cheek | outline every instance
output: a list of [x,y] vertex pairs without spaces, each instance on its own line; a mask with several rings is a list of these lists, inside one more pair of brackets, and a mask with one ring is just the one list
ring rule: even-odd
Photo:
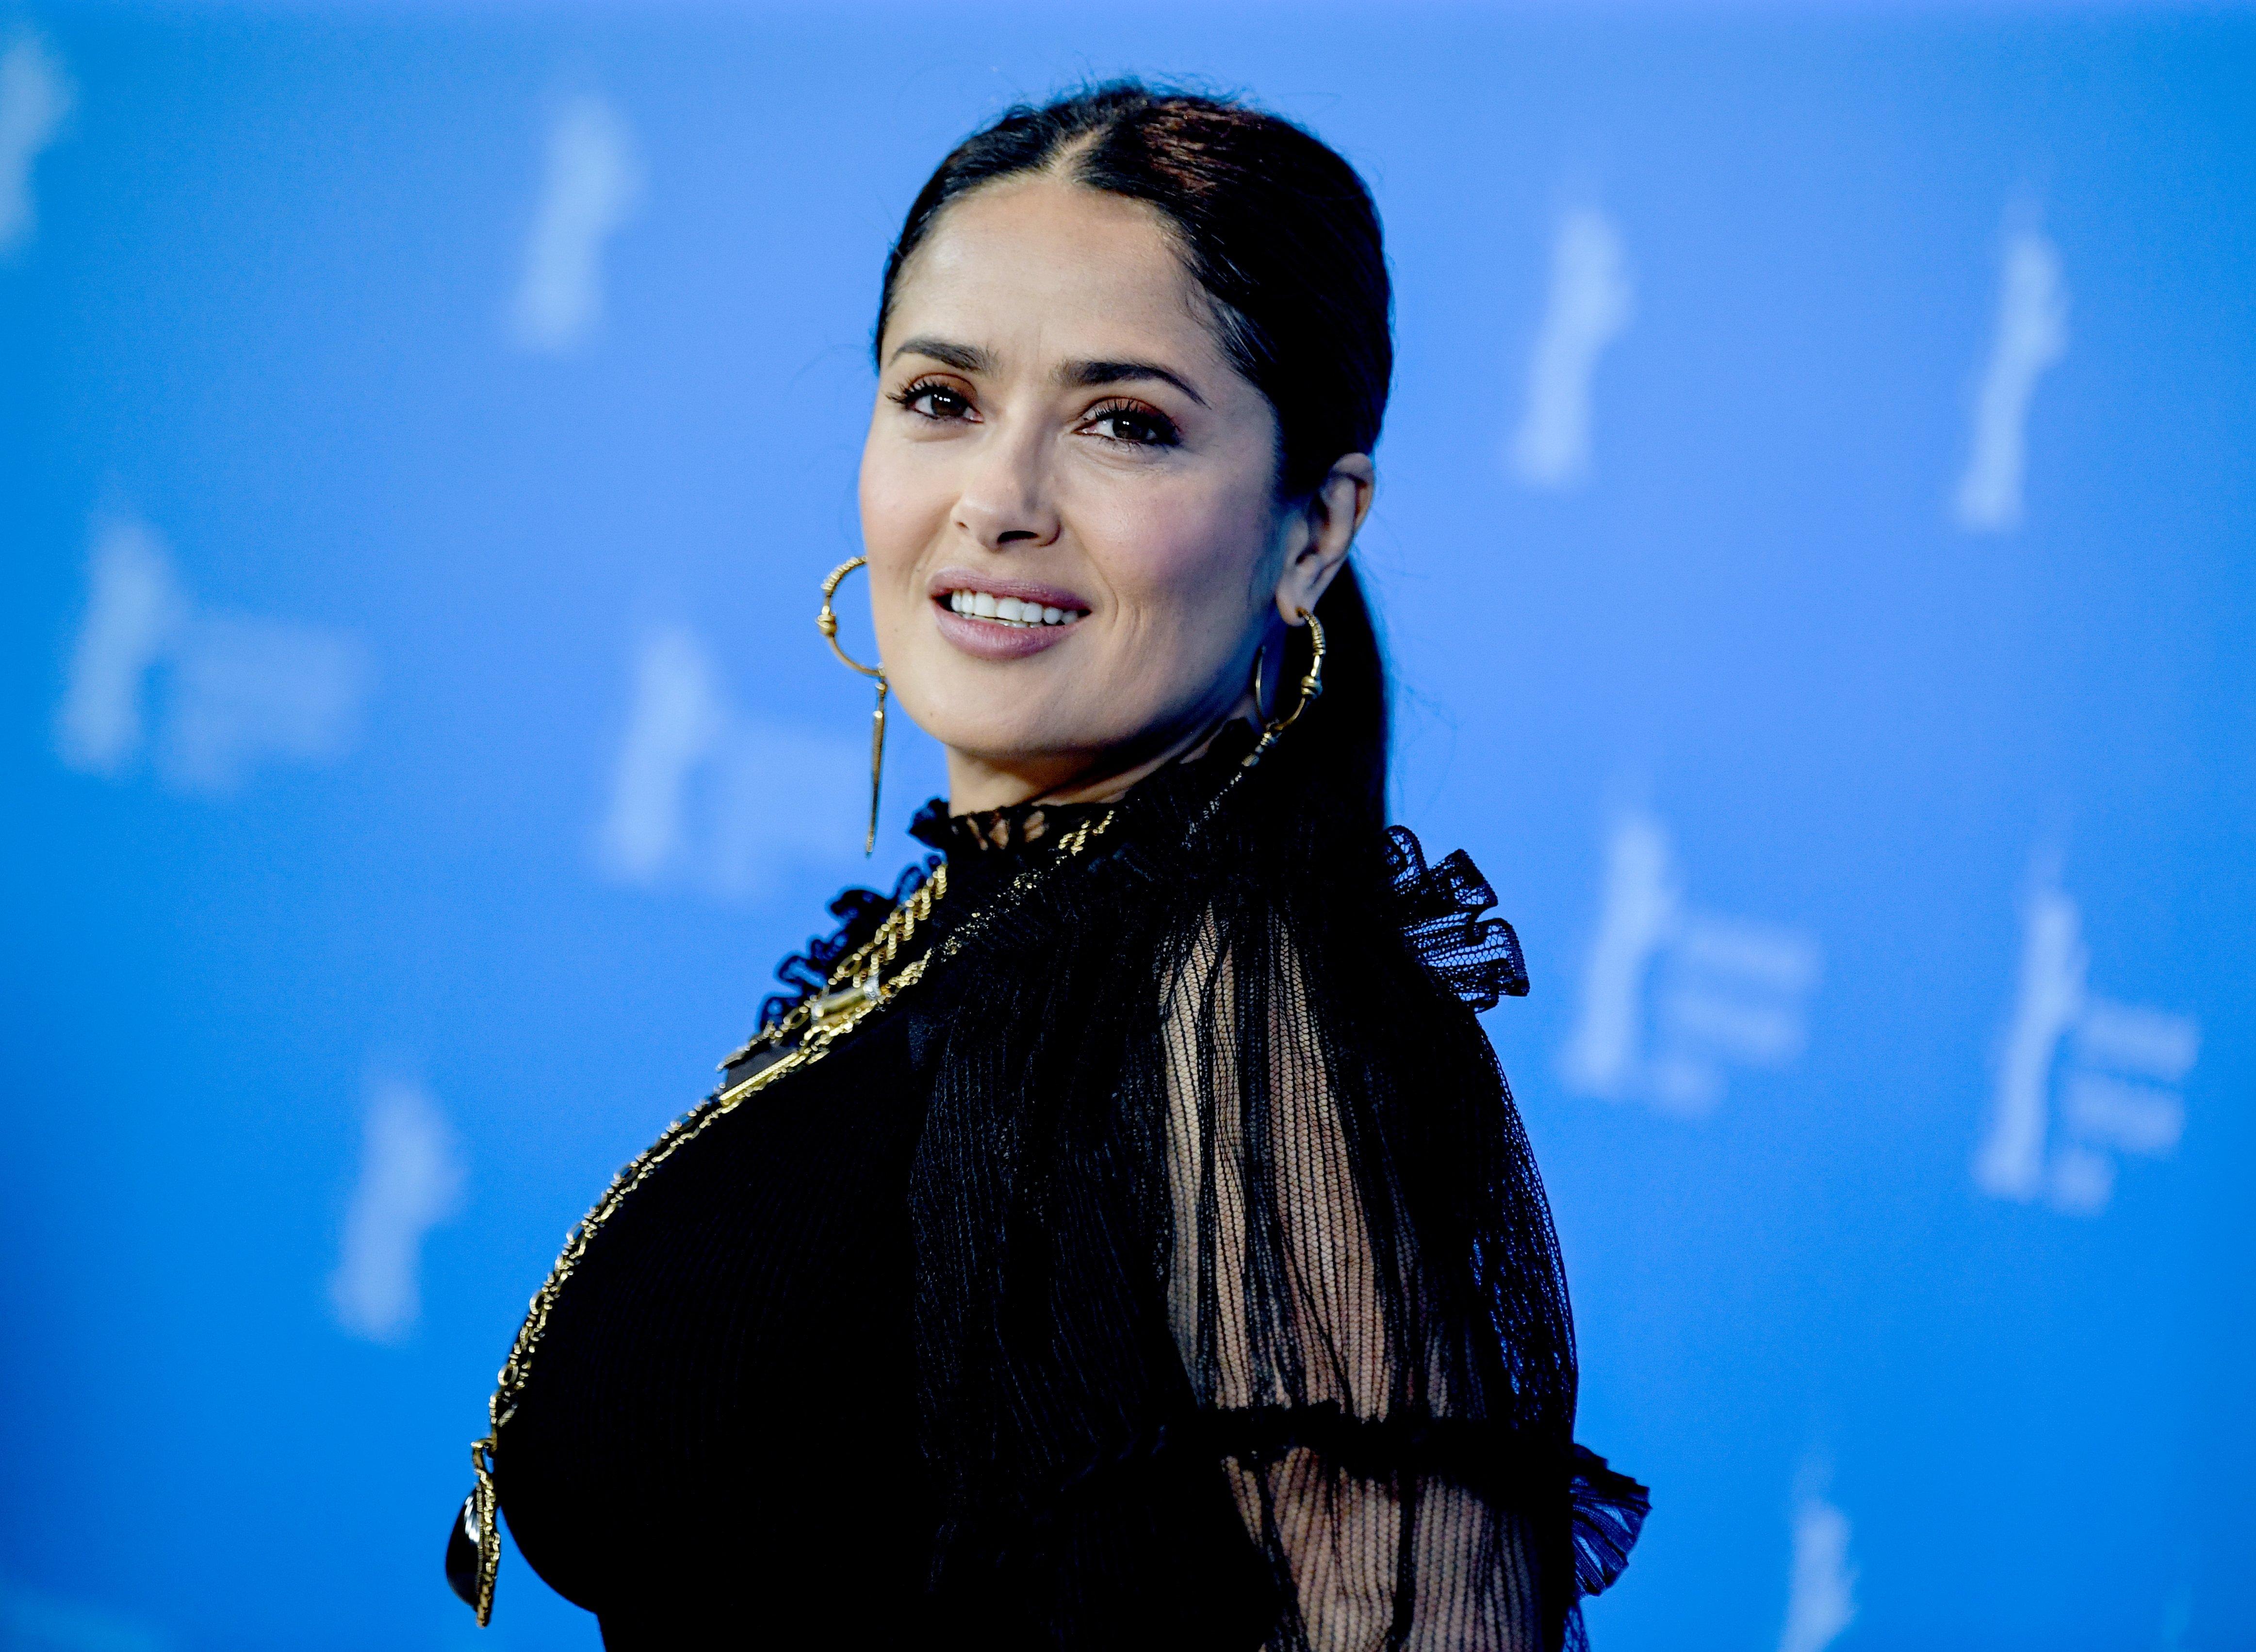
[[1108,582],[1139,625],[1162,622],[1194,631],[1241,628],[1267,552],[1273,514],[1265,491],[1244,487],[1207,485],[1152,491],[1105,514],[1101,545],[1091,545],[1092,552],[1104,566]]
[[857,489],[864,554],[869,559],[871,597],[880,636],[890,641],[895,628],[903,623],[921,595],[914,587],[920,558],[948,503],[945,489],[934,486],[929,468],[914,464],[892,444],[873,439],[865,448]]
[[874,563],[913,554],[922,520],[931,514],[935,490],[894,444],[874,439],[865,447],[858,483],[859,507],[867,553]]

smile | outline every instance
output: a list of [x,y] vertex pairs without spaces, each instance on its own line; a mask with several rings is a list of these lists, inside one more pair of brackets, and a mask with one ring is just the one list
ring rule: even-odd
[[1069,625],[1086,616],[1086,610],[1050,606],[1007,595],[998,597],[991,592],[959,588],[945,594],[949,610],[960,615],[992,621],[1005,625],[1026,628]]

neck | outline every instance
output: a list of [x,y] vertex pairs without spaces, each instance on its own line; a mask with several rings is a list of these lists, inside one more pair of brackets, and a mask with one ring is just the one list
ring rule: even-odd
[[1112,802],[1124,796],[1138,783],[1170,764],[1199,757],[1225,725],[1237,719],[1258,721],[1250,691],[1223,714],[1198,722],[1154,748],[1145,742],[1086,754],[1032,759],[991,760],[951,748],[947,750],[950,812],[960,815],[1037,801],[1062,804]]

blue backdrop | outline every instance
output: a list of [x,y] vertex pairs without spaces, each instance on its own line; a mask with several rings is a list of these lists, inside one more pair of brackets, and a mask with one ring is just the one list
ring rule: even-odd
[[1399,288],[1399,379],[1364,548],[1404,686],[1396,808],[1435,851],[1469,847],[1525,937],[1535,991],[1489,1017],[1547,1173],[1579,1310],[1585,1438],[1653,1483],[1656,1512],[1626,1580],[1590,1616],[1602,1648],[2202,1648],[2256,1646],[2249,1500],[2256,773],[2256,18],[2243,11],[1501,11],[1223,6],[847,11],[51,10],[0,19],[0,772],[5,779],[0,1234],[0,1648],[591,1648],[594,1628],[511,1558],[484,1636],[444,1590],[438,1563],[492,1374],[566,1227],[750,1027],[770,968],[847,878],[890,879],[940,764],[920,738],[896,749],[878,865],[859,857],[867,700],[811,626],[820,574],[851,551],[868,325],[888,234],[943,147],[1009,101],[1118,69],[1196,77],[1308,120],[1367,171],[1385,212]]

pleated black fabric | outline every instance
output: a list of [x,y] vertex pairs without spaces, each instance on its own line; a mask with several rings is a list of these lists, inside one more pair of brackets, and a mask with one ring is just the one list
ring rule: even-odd
[[[1577,1600],[1618,1575],[1646,1509],[1643,1491],[1572,1443],[1576,1369],[1568,1303],[1547,1211],[1519,1122],[1475,1011],[1526,987],[1517,945],[1478,873],[1460,854],[1430,867],[1406,831],[1359,841],[1275,763],[1241,766],[1250,740],[1230,731],[1208,757],[1145,782],[1120,805],[920,823],[950,861],[927,976],[821,1062],[764,1090],[666,1163],[600,1233],[562,1297],[496,1458],[504,1509],[523,1550],[552,1585],[601,1615],[609,1647],[899,1643],[985,1648],[1491,1648],[1540,1652],[1581,1643]],[[846,945],[874,928],[888,903],[843,897]],[[1079,854],[1061,852],[1067,827],[1104,821]]]

